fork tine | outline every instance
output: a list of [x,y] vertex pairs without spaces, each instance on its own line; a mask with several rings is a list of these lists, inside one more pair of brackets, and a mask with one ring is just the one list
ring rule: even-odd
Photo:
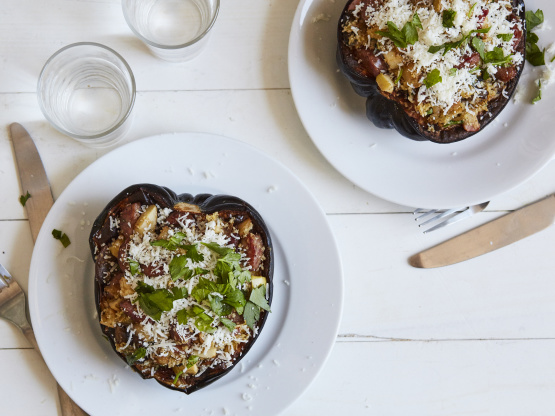
[[424,231],[423,233],[428,233],[449,225],[453,224],[462,220],[468,218],[473,215],[473,212],[467,208],[467,209],[456,215]]
[[420,224],[419,225],[420,227],[430,223],[441,219],[449,216],[458,211],[457,209],[451,209],[440,213],[437,215],[431,218]]
[[422,214],[415,218],[415,222],[416,221],[422,220],[422,219],[427,217],[428,216],[439,212],[440,211],[436,209],[434,210],[425,210],[419,209],[421,210],[417,213],[416,211],[412,213],[416,215],[419,213]]

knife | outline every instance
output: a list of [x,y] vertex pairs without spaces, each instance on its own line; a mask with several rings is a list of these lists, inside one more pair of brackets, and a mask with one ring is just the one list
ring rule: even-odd
[[[17,123],[12,123],[9,127],[14,149],[16,163],[18,170],[21,187],[23,194],[29,193],[31,196],[26,201],[25,206],[30,225],[33,242],[35,242],[43,222],[46,216],[53,204],[53,199],[50,186],[39,154],[35,145],[29,134],[23,126]],[[61,411],[62,416],[88,416],[85,412],[79,408],[58,384],[57,385]],[[34,338],[33,332],[28,333]],[[32,345],[36,345],[31,341]]]
[[411,266],[419,268],[431,268],[449,265],[464,261],[501,248],[549,227],[555,220],[555,193],[543,199],[512,212],[433,247],[410,257],[408,261]]

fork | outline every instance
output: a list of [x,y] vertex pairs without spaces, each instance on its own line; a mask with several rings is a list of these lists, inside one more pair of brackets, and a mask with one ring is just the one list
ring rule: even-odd
[[[11,322],[19,328],[38,353],[39,351],[38,345],[31,326],[26,315],[26,302],[25,295],[21,288],[1,263],[0,265],[0,318],[3,318]],[[69,397],[59,385],[57,385],[61,408],[63,416],[86,416],[86,413],[79,408]]]
[[[420,227],[427,226],[431,227],[424,230],[423,233],[428,233],[441,228],[445,226],[450,225],[470,217],[475,214],[484,210],[489,205],[489,201],[482,203],[457,209],[441,210],[436,209],[434,210],[429,210],[418,208],[412,213],[415,215],[419,215],[414,219],[417,221],[425,221],[417,225]],[[432,215],[433,215],[430,219],[425,219]]]

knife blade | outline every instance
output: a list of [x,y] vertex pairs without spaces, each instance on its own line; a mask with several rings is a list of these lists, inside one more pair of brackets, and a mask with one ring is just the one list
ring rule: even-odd
[[538,201],[503,216],[410,257],[408,261],[411,266],[419,268],[434,268],[454,264],[479,256],[506,246],[549,227],[555,220],[555,193]]
[[[14,149],[15,158],[20,180],[21,188],[24,194],[28,192],[31,196],[26,200],[25,207],[29,221],[33,242],[35,242],[45,218],[53,204],[53,199],[51,189],[39,154],[35,144],[28,132],[20,123],[12,123],[9,127]],[[62,416],[88,416],[65,392],[61,387],[57,384],[61,412]],[[34,339],[34,334],[30,334]]]

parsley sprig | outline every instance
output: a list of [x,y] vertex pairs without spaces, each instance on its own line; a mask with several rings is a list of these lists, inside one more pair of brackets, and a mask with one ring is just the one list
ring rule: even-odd
[[410,21],[406,22],[402,29],[399,29],[394,22],[390,21],[387,22],[388,31],[377,31],[376,33],[392,40],[395,45],[399,48],[406,48],[409,44],[414,45],[418,40],[418,33],[417,28],[423,29],[420,19],[417,13],[415,12]]
[[537,44],[539,38],[536,34],[532,32],[536,27],[543,23],[544,19],[543,11],[539,9],[536,12],[526,11],[525,15],[526,19],[526,58],[531,65],[536,66],[545,65],[545,49],[541,50]]
[[435,45],[431,46],[428,50],[429,53],[436,53],[444,49],[443,55],[447,54],[451,50],[459,47],[466,43],[471,36],[475,33],[488,33],[491,27],[486,28],[472,30],[467,34],[460,39],[456,41],[451,42],[447,42],[441,45]]

